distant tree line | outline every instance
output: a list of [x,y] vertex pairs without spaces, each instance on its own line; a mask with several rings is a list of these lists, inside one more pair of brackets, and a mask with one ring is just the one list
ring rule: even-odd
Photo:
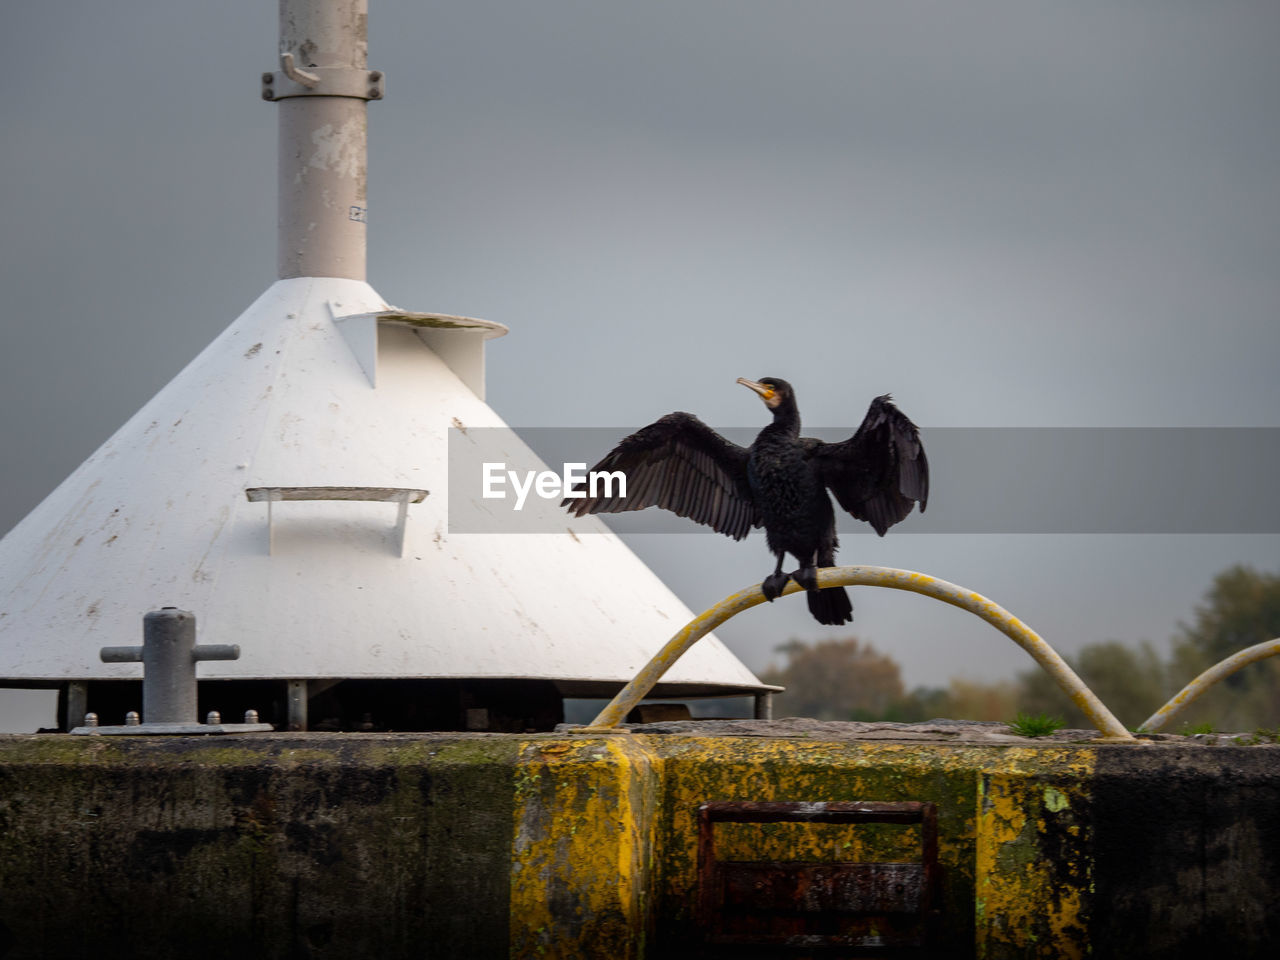
[[[761,680],[788,688],[774,700],[775,716],[804,716],[818,719],[919,721],[940,718],[1007,721],[1019,713],[1061,715],[1072,728],[1090,725],[1047,673],[1035,666],[1013,679],[991,683],[956,678],[946,687],[905,689],[897,662],[857,636],[808,644],[795,639],[777,648],[786,664],[766,670]],[[1066,659],[1084,681],[1124,724],[1134,729],[1203,670],[1247,646],[1280,637],[1280,574],[1263,573],[1238,565],[1217,575],[1189,624],[1181,624],[1166,658],[1145,641],[1134,647],[1114,640],[1090,644]],[[1168,732],[1202,729],[1239,731],[1280,726],[1280,656],[1245,667],[1199,699]]]

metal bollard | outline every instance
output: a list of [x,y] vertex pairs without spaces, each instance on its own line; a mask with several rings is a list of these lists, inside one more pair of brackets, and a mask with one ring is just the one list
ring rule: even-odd
[[103,662],[142,662],[144,666],[142,715],[146,723],[197,723],[197,691],[195,663],[204,660],[232,660],[240,658],[239,646],[232,644],[196,645],[196,617],[191,613],[172,606],[147,613],[144,618],[144,641],[141,647],[103,647],[99,653]]
[[71,734],[120,735],[178,735],[255,733],[273,731],[272,724],[258,722],[256,711],[247,711],[244,723],[222,723],[218,710],[209,711],[206,723],[200,723],[196,715],[198,709],[196,667],[199,661],[239,659],[240,647],[234,644],[196,645],[196,617],[191,613],[171,606],[145,614],[144,620],[144,641],[142,646],[102,647],[99,654],[103,662],[143,662],[143,715],[130,711],[123,726],[100,726],[94,714],[86,714],[84,725],[71,729]]

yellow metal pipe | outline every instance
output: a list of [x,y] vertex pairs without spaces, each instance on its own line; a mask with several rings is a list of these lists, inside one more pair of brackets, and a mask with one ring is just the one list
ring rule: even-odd
[[[867,566],[826,567],[818,571],[818,584],[823,587],[858,585],[887,587],[923,594],[969,611],[990,623],[1021,646],[1050,674],[1076,705],[1080,707],[1107,740],[1135,741],[1133,736],[1096,697],[1048,643],[1006,610],[977,593],[931,576],[901,569]],[[666,671],[698,640],[732,617],[765,601],[758,584],[731,595],[697,617],[675,634],[636,676],[600,713],[588,727],[578,729],[583,733],[615,732],[630,710],[646,697]],[[801,592],[802,588],[790,581],[783,595]]]
[[1248,647],[1210,667],[1189,683],[1154,714],[1143,723],[1139,729],[1146,732],[1157,732],[1165,727],[1212,686],[1249,664],[1280,654],[1280,637]]

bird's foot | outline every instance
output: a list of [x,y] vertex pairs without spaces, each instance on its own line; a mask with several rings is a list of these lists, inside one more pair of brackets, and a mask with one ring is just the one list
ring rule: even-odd
[[791,576],[801,587],[810,592],[815,591],[819,589],[817,581],[817,569],[813,566],[808,566],[795,571]]
[[790,577],[790,575],[778,571],[765,578],[761,585],[762,592],[766,599],[771,602],[781,595]]

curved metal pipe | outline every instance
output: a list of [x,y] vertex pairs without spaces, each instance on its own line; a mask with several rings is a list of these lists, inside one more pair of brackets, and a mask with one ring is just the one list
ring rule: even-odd
[[[969,611],[990,623],[1021,646],[1050,674],[1076,705],[1080,707],[1106,740],[1136,741],[1132,735],[1097,698],[1063,660],[1042,638],[1003,608],[977,593],[931,576],[901,569],[867,566],[826,567],[818,571],[818,582],[822,587],[856,585],[880,586],[923,594]],[[697,617],[675,634],[636,676],[600,713],[589,726],[578,731],[586,733],[614,732],[630,710],[646,697],[665,672],[699,639],[735,615],[765,601],[758,584],[731,595]],[[783,592],[787,595],[802,591],[798,585],[791,581]]]
[[1280,654],[1280,637],[1244,649],[1212,666],[1194,679],[1140,726],[1139,731],[1157,732],[1166,726],[1212,686],[1249,664]]

